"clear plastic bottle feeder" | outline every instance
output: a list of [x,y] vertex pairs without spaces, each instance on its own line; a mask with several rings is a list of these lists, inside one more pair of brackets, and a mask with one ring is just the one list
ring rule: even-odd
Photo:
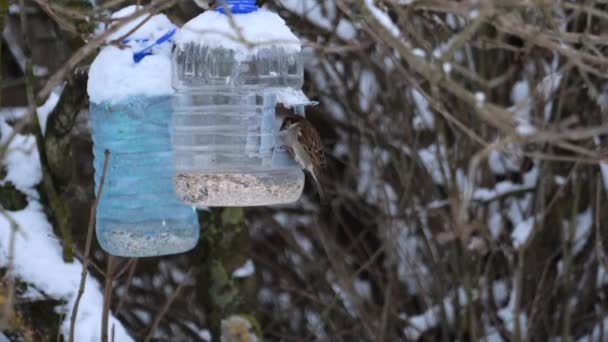
[[[199,239],[199,228],[195,211],[182,203],[174,196],[171,179],[173,172],[169,128],[171,117],[170,55],[171,45],[166,43],[176,30],[164,15],[155,15],[122,43],[131,47],[122,49],[112,46],[103,48],[91,66],[89,74],[88,92],[90,97],[90,106],[95,172],[95,185],[99,186],[105,158],[104,153],[106,149],[110,152],[103,192],[97,209],[96,230],[98,240],[103,249],[114,255],[133,257],[154,256],[178,253],[192,249]],[[142,17],[109,38],[119,37],[128,32],[146,17]],[[135,10],[134,5],[115,13],[114,17],[130,16]]]
[[275,114],[275,106],[285,93],[301,93],[303,82],[303,67],[300,54],[301,48],[300,42],[277,14],[258,8],[254,0],[228,1],[225,9],[222,5],[214,11],[207,11],[185,24],[177,34],[172,63],[172,82],[174,88],[172,140],[176,173],[173,180],[177,196],[183,201],[198,207],[213,206],[253,206],[295,202],[301,195],[305,178],[301,168],[282,151],[276,135],[280,126]]

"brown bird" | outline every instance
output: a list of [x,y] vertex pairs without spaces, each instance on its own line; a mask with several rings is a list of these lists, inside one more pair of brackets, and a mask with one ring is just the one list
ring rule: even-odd
[[325,198],[324,193],[318,178],[320,173],[326,166],[326,160],[321,139],[318,132],[310,122],[302,116],[289,113],[285,117],[280,128],[280,131],[283,139],[284,145],[288,152],[295,161],[300,164],[303,169],[310,173],[316,184],[321,200]]

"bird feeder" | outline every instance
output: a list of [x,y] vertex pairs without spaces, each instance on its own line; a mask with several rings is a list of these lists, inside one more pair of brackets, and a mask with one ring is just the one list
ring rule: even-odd
[[[131,257],[154,256],[184,252],[194,247],[198,241],[199,229],[195,211],[175,198],[172,187],[171,178],[173,174],[169,126],[171,118],[170,93],[170,40],[176,30],[164,15],[155,15],[143,24],[121,43],[128,47],[120,49],[114,46],[104,47],[90,67],[88,84],[95,170],[95,185],[99,187],[105,161],[105,150],[110,151],[103,191],[97,208],[96,223],[97,238],[102,248],[110,254]],[[123,36],[147,18],[142,16],[111,36],[109,40]],[[114,19],[128,16],[135,12],[136,6],[130,6],[112,15]]]
[[303,74],[300,42],[277,14],[257,7],[254,0],[228,1],[213,11],[207,11],[188,22],[178,31],[172,59],[173,109],[172,134],[175,174],[173,179],[176,195],[184,202],[198,207],[217,206],[259,206],[294,202],[301,196],[305,178],[301,169],[281,148],[277,138],[279,125],[275,111],[277,100],[283,101],[284,94],[294,92],[302,96]]

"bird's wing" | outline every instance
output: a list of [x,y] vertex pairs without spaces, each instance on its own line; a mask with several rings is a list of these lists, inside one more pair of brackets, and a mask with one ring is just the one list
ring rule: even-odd
[[[301,128],[299,133],[298,131],[298,139],[300,143],[306,151],[314,165],[314,166],[322,169],[326,167],[326,160],[325,156],[322,142],[320,137],[316,129],[307,121],[300,122]],[[307,143],[302,141],[305,136],[310,138],[312,140]]]

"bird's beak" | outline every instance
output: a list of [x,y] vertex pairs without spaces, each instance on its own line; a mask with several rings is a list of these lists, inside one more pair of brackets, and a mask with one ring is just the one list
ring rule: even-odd
[[283,106],[283,104],[277,104],[275,108],[275,112],[276,114],[279,118],[289,116],[287,115],[293,114],[291,110]]

